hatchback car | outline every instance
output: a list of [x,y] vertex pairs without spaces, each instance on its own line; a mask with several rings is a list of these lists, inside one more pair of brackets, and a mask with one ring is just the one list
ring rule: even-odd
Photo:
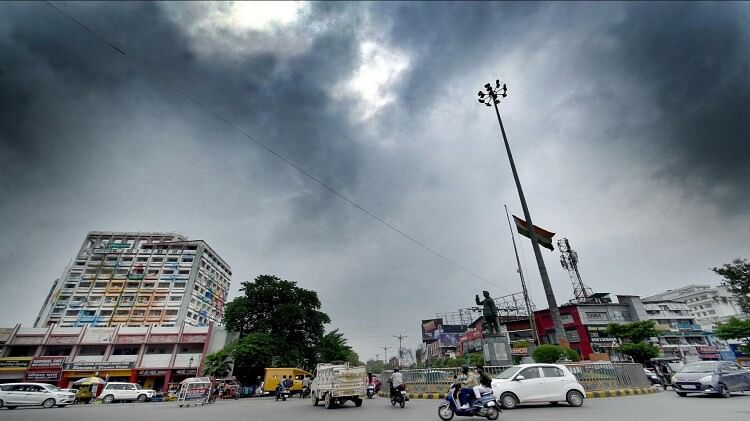
[[20,406],[41,406],[48,408],[55,406],[63,407],[74,403],[76,394],[63,391],[57,387],[52,385],[41,383],[8,383],[0,385],[0,408],[5,407],[9,409],[14,409]]
[[731,392],[750,391],[750,373],[734,362],[722,361],[703,361],[686,364],[673,378],[673,388],[678,396],[683,397],[690,393],[716,394],[726,398],[731,397]]
[[107,382],[104,386],[100,395],[104,403],[111,403],[115,401],[133,401],[144,402],[153,398],[155,391],[150,389],[144,389],[139,384],[133,383]]
[[571,406],[577,407],[582,405],[585,395],[585,390],[572,373],[564,365],[550,364],[525,364],[508,368],[492,380],[492,387],[495,397],[505,409],[512,409],[522,403],[539,402],[549,402],[555,404],[564,400]]

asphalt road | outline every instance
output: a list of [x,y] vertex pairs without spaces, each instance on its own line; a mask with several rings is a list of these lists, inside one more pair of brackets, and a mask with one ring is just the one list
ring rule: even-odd
[[[295,421],[348,420],[366,421],[397,420],[412,421],[423,420],[438,420],[437,411],[440,400],[410,400],[404,409],[391,407],[387,399],[381,397],[366,401],[360,409],[349,403],[344,407],[328,410],[321,406],[314,408],[309,400],[290,399],[285,402],[277,402],[268,398],[254,398],[234,401],[228,400],[201,407],[179,408],[175,402],[161,403],[94,405],[81,405],[62,408],[19,408],[15,410],[0,409],[0,421],[24,420],[77,421],[216,421],[243,420]],[[572,408],[565,405],[555,406],[547,405],[523,406],[511,411],[503,411],[499,419],[513,421],[535,420],[574,421],[690,421],[694,420],[717,421],[750,421],[750,393],[736,395],[729,399],[699,396],[683,398],[678,397],[670,391],[649,395],[609,398],[587,399],[581,408]]]

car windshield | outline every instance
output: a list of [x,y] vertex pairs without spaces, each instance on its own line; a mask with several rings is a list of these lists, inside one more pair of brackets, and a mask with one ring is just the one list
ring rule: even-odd
[[680,372],[685,373],[706,373],[713,372],[715,368],[716,364],[714,363],[690,363],[683,367]]
[[135,384],[135,388],[138,390],[142,390],[142,386],[139,384]]
[[497,379],[508,379],[510,378],[518,372],[522,367],[515,366],[507,369],[495,377]]
[[52,385],[46,385],[46,388],[54,392],[62,390],[59,387]]

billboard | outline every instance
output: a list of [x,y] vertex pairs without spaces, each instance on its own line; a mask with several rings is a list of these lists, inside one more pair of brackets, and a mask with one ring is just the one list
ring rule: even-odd
[[438,318],[434,319],[430,319],[422,320],[422,342],[431,342],[437,339],[443,331],[442,323],[443,324],[442,318]]

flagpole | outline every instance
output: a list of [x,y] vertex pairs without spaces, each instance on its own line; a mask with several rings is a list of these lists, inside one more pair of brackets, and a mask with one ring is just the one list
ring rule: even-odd
[[498,105],[500,101],[498,96],[507,97],[507,89],[504,84],[501,89],[498,79],[494,89],[490,83],[485,84],[486,93],[482,91],[479,92],[479,102],[488,106],[494,106],[506,150],[526,222],[528,224],[530,237],[545,293],[554,327],[557,342],[564,347],[569,347],[569,345],[560,314],[559,310],[540,249],[534,227],[513,158],[512,154],[499,111]]
[[531,307],[527,288],[521,266],[517,248],[509,216],[507,205],[504,205],[509,226],[510,233],[517,263],[517,269],[520,279],[526,307],[531,329],[532,330],[536,345],[541,345],[539,335],[537,330],[533,312]]

